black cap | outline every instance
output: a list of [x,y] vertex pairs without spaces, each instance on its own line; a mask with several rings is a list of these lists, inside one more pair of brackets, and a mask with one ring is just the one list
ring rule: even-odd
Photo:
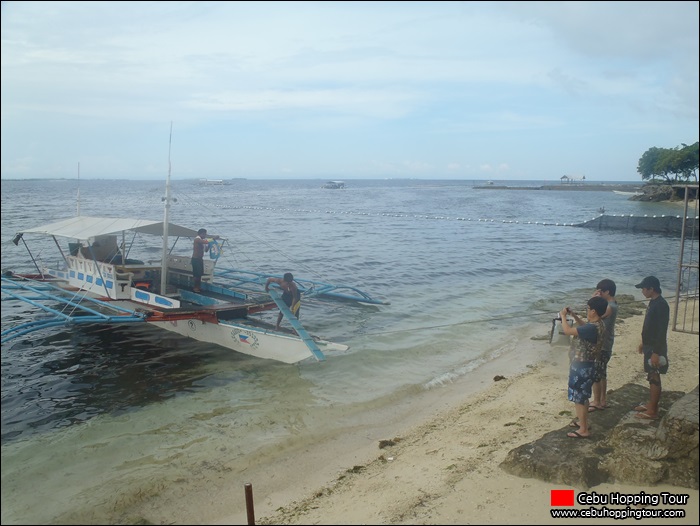
[[647,276],[638,284],[634,286],[639,289],[644,288],[650,288],[660,292],[661,288],[659,280],[654,276]]

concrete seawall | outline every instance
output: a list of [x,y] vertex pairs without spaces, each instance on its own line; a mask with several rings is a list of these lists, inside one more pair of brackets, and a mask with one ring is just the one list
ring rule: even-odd
[[[626,230],[631,232],[650,233],[681,236],[683,224],[683,218],[679,216],[630,216],[603,215],[586,222],[574,225],[572,226],[604,230]],[[689,218],[685,219],[686,227],[686,236],[693,238],[698,239],[699,226],[699,222],[698,218]]]

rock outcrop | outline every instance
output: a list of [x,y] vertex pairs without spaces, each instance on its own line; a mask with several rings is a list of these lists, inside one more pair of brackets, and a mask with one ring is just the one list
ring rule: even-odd
[[698,191],[697,186],[697,182],[688,181],[687,183],[677,183],[676,185],[664,184],[654,184],[648,183],[641,188],[643,194],[631,196],[630,200],[651,202],[672,201],[683,201],[685,194],[685,188],[688,187],[688,198],[691,200],[697,199]]
[[548,433],[539,439],[511,450],[501,465],[506,472],[526,478],[535,478],[548,482],[587,489],[602,483],[609,482],[649,485],[664,483],[676,486],[698,489],[700,403],[698,387],[688,394],[681,392],[663,392],[660,407],[660,420],[644,420],[636,417],[633,408],[648,398],[648,388],[634,384],[628,384],[608,395],[609,408],[590,413],[591,437],[583,439],[566,437],[570,427]]
[[668,185],[659,185],[647,184],[642,189],[643,194],[632,196],[629,200],[644,201],[657,202],[673,200],[675,196],[672,186]]

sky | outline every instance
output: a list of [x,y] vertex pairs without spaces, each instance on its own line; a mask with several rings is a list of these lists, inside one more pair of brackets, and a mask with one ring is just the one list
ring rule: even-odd
[[649,147],[672,148],[699,141],[699,2],[189,2],[61,2],[3,1],[1,7],[1,178],[164,179],[170,171],[172,178],[343,179],[393,178],[487,180],[558,180],[564,175],[598,181],[639,181],[638,160]]

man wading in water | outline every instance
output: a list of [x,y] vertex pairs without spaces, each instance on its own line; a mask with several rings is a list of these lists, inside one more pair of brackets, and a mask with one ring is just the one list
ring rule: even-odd
[[[282,299],[298,320],[300,314],[301,294],[298,288],[294,282],[293,274],[288,272],[284,274],[282,279],[272,277],[268,278],[265,287],[265,291],[269,293],[269,287],[271,283],[277,283],[283,292]],[[276,329],[280,330],[280,326],[284,313],[280,312],[277,319]]]

